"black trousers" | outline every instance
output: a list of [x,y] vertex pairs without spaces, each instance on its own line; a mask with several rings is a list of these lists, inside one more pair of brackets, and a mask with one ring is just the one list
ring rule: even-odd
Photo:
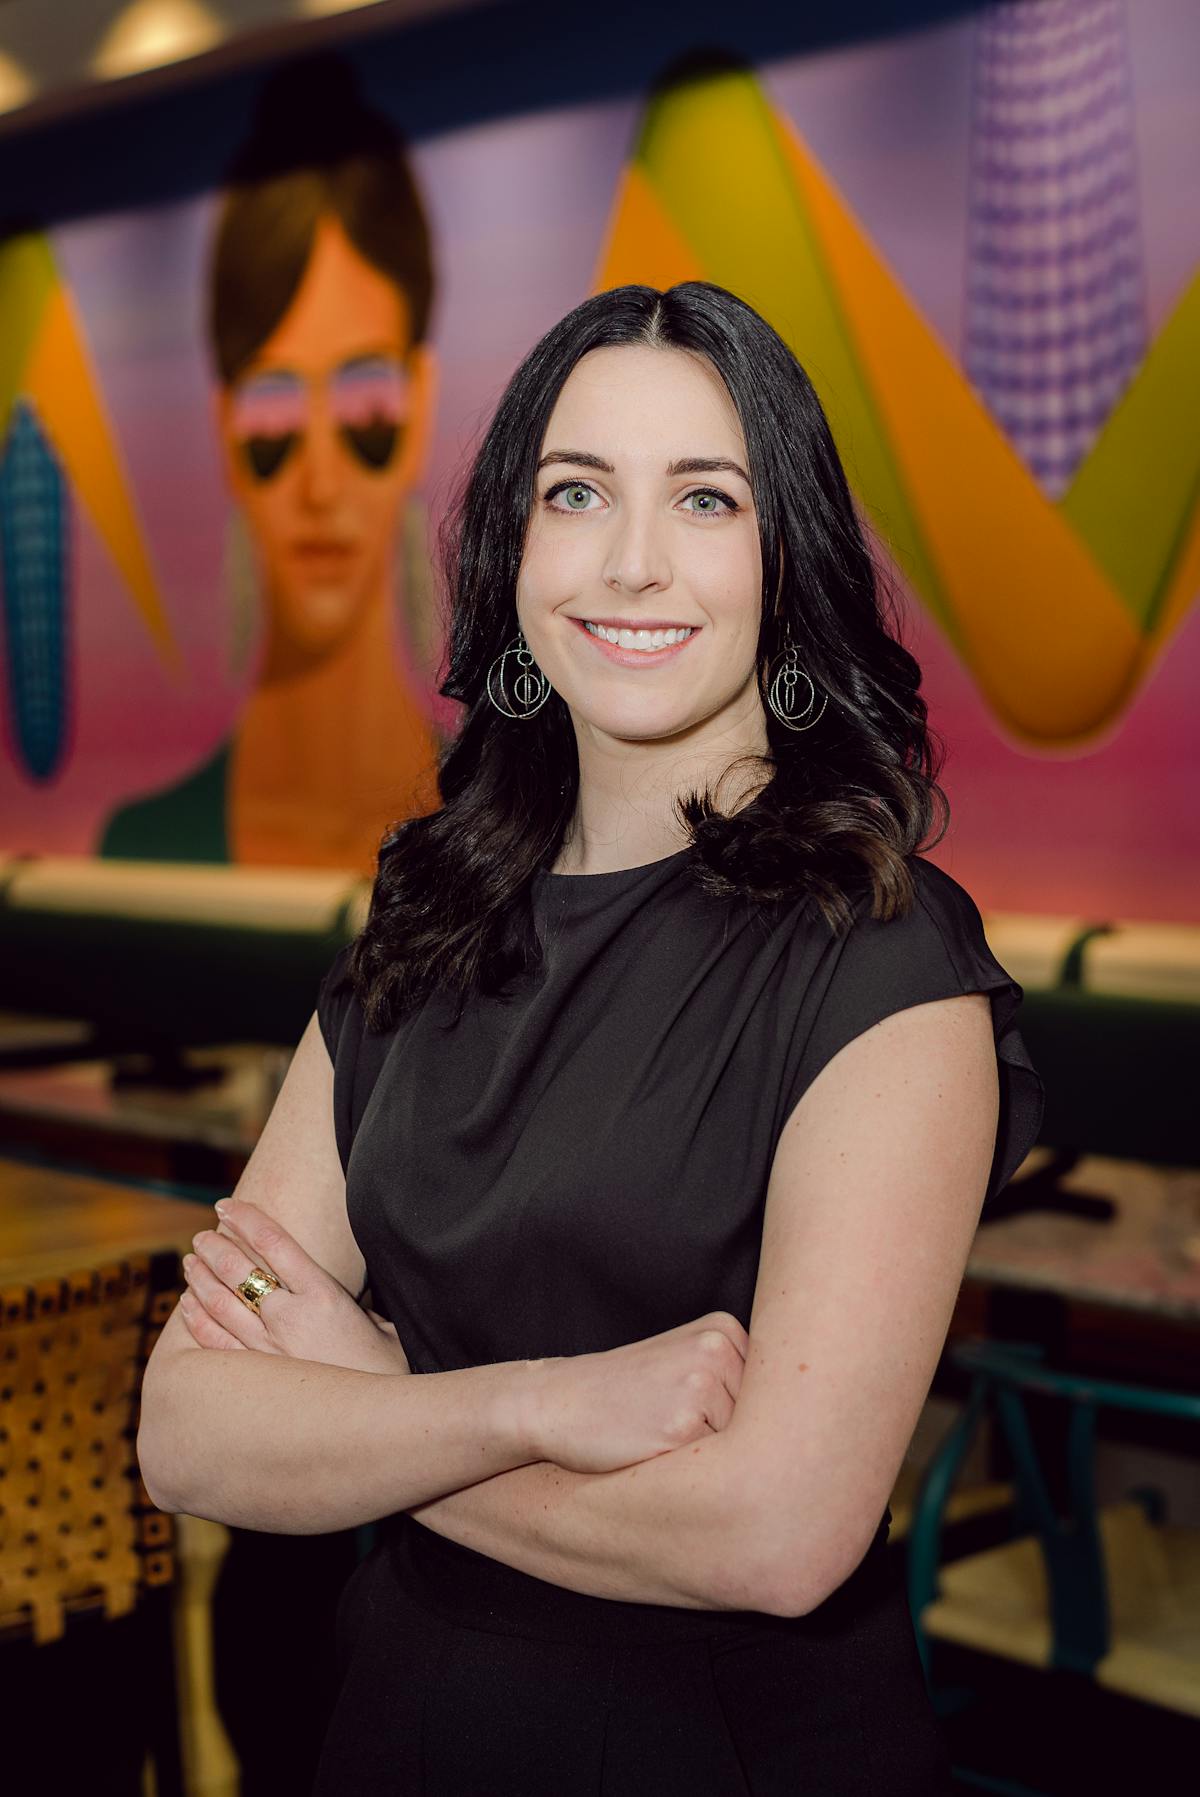
[[337,1610],[335,1648],[340,1682],[320,1757],[313,1797],[604,1797],[945,1797],[952,1787],[947,1752],[926,1692],[904,1591],[881,1539],[849,1580],[812,1614],[798,1619],[625,1603],[570,1592],[450,1542],[404,1516],[388,1520],[375,1547],[350,1576]]

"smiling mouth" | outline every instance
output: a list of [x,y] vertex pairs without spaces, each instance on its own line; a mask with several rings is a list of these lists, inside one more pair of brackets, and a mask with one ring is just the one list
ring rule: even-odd
[[630,626],[584,619],[577,619],[588,635],[621,648],[644,652],[650,652],[686,641],[694,633],[696,627],[676,624],[653,624]]
[[699,632],[700,627],[668,624],[632,627],[573,618],[578,627],[608,658],[626,666],[656,665],[682,650]]

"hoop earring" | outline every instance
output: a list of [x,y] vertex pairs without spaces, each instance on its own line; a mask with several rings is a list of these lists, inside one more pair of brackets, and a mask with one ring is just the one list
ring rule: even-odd
[[[495,708],[510,719],[525,720],[535,715],[551,691],[550,681],[537,666],[525,641],[522,630],[518,628],[516,637],[489,666],[486,682],[487,695]],[[520,670],[513,681],[513,695],[521,709],[513,708],[504,689],[505,663],[509,656],[515,656]],[[493,680],[499,692],[500,698],[493,689]]]
[[[780,656],[774,658],[782,663],[771,678],[767,691],[767,702],[773,714],[781,724],[793,731],[802,731],[812,728],[821,718],[828,702],[828,694],[822,694],[820,706],[810,718],[816,706],[817,692],[811,677],[799,664],[797,647],[791,642],[789,629],[786,634],[785,644]],[[796,710],[796,686],[801,679],[808,686],[809,698],[801,711]]]

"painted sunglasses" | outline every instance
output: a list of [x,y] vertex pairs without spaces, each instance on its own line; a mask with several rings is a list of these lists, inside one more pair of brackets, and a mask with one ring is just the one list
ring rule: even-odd
[[364,468],[378,472],[386,469],[394,457],[408,413],[409,379],[403,364],[395,358],[373,355],[349,359],[323,377],[311,378],[285,368],[265,370],[234,384],[232,399],[232,429],[250,473],[260,482],[270,481],[284,467],[311,427],[312,392],[316,386],[324,389],[330,418],[343,444]]

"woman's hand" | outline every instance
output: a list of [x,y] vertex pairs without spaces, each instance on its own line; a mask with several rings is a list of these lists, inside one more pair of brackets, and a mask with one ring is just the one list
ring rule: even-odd
[[731,1313],[715,1311],[663,1333],[606,1351],[527,1362],[536,1382],[531,1388],[527,1427],[538,1457],[575,1472],[606,1472],[661,1454],[724,1428],[733,1414],[749,1343],[747,1332]]
[[[188,1289],[180,1299],[181,1312],[193,1338],[203,1347],[233,1350],[248,1349],[365,1371],[409,1374],[410,1368],[395,1328],[375,1312],[364,1308],[278,1223],[250,1201],[232,1198],[222,1201],[222,1217],[215,1230],[201,1231],[194,1239],[195,1254],[183,1260]],[[262,1296],[259,1315],[234,1290],[255,1264],[281,1281],[281,1285]]]

